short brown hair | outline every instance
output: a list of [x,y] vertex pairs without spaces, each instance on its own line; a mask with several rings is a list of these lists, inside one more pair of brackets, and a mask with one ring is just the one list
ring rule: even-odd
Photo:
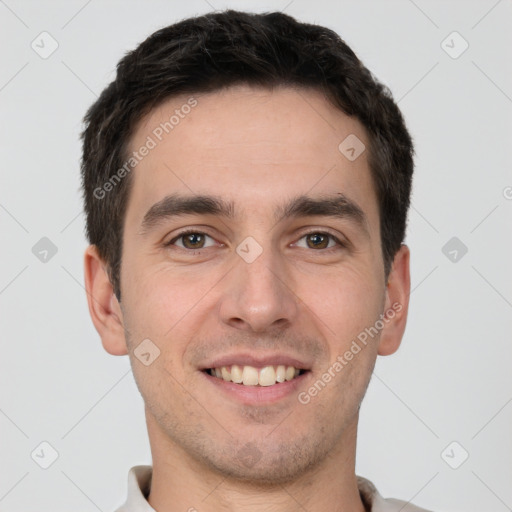
[[127,149],[137,122],[152,109],[171,97],[186,93],[211,92],[240,83],[271,88],[280,85],[312,87],[323,92],[332,104],[348,115],[357,118],[366,129],[370,142],[369,163],[379,202],[381,243],[386,278],[389,273],[394,256],[402,244],[405,234],[413,171],[413,144],[400,111],[387,87],[380,83],[362,63],[350,48],[334,31],[321,26],[299,22],[290,16],[279,12],[258,14],[228,10],[186,19],[156,31],[118,63],[116,78],[106,88],[84,116],[83,151],[81,169],[86,219],[86,233],[90,243],[97,246],[99,254],[106,263],[115,294],[120,301],[120,272],[122,257],[123,223],[132,180],[130,173],[101,198],[98,192],[107,181],[112,180],[127,160]]

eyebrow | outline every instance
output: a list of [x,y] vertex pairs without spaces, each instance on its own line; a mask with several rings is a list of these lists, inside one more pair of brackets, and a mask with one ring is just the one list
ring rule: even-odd
[[[203,195],[185,195],[173,194],[165,197],[150,207],[143,217],[139,234],[144,235],[162,223],[176,217],[187,215],[213,215],[232,220],[236,218],[234,201],[227,201],[217,196]],[[294,198],[276,208],[274,212],[274,225],[285,219],[315,216],[323,216],[352,221],[362,228],[369,237],[368,219],[363,210],[357,204],[342,193],[338,193],[334,195],[315,198],[302,195]]]

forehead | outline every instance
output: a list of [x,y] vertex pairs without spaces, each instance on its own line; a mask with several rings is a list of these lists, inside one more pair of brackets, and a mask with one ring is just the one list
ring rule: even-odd
[[317,91],[306,89],[279,88],[270,90],[241,85],[208,94],[191,94],[172,98],[153,110],[139,122],[131,141],[130,152],[138,152],[140,158],[132,172],[133,183],[126,219],[126,226],[140,222],[145,211],[164,197],[172,193],[221,196],[235,203],[239,215],[252,211],[261,212],[288,198],[303,195],[312,196],[342,193],[361,206],[370,218],[377,213],[376,199],[368,165],[367,150],[352,162],[338,147],[348,137],[355,137],[368,148],[369,144],[366,133],[360,122],[335,108]]

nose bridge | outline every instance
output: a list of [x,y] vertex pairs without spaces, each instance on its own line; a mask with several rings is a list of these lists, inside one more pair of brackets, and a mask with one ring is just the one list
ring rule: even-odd
[[236,247],[237,266],[231,274],[229,289],[223,299],[223,304],[221,310],[224,321],[250,330],[261,331],[271,328],[278,324],[284,324],[292,321],[297,313],[297,303],[290,278],[285,266],[285,262],[279,253],[271,246],[270,242],[260,244],[254,237],[247,237]]

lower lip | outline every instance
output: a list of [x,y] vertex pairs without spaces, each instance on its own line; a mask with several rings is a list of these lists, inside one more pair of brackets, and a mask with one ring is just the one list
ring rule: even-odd
[[231,398],[236,399],[245,405],[266,405],[274,403],[293,395],[297,396],[298,389],[308,377],[311,372],[307,371],[291,380],[269,386],[248,386],[231,382],[220,378],[209,375],[207,372],[202,371],[203,376],[212,384],[225,393]]

